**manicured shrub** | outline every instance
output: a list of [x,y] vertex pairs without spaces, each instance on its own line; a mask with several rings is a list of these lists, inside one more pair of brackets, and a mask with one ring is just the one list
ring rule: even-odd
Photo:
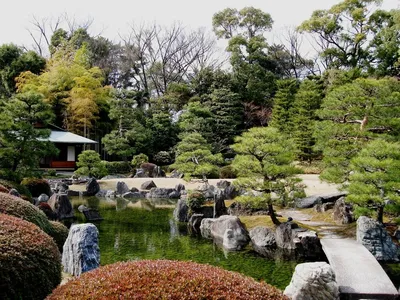
[[33,197],[38,197],[42,194],[46,194],[46,195],[50,196],[51,191],[49,183],[44,179],[32,178],[26,178],[22,180],[21,185],[26,187],[29,191]]
[[0,193],[0,213],[11,215],[23,219],[36,225],[46,233],[53,237],[53,228],[46,216],[40,209],[24,200],[14,196],[4,193]]
[[106,162],[101,160],[100,155],[96,151],[92,150],[86,150],[78,155],[78,159],[77,166],[79,167],[75,172],[76,174],[85,176],[92,177],[100,178],[106,176],[108,173],[106,166]]
[[172,161],[170,153],[166,151],[161,151],[154,155],[154,160],[157,165],[162,166],[169,165]]
[[139,168],[143,163],[147,163],[149,160],[148,156],[142,153],[134,156],[133,157],[131,163],[131,164],[133,167],[134,168]]
[[17,190],[21,195],[22,196],[26,196],[29,200],[31,203],[32,197],[32,196],[29,190],[24,186],[20,184],[18,184],[14,182],[2,179],[0,179],[0,184],[2,185],[9,190],[13,188]]
[[9,189],[8,189],[3,185],[0,184],[0,192],[3,193],[8,193],[9,191]]
[[219,177],[222,179],[227,179],[236,178],[237,176],[237,174],[233,169],[231,165],[226,165],[228,166],[221,167],[219,171]]
[[55,221],[50,221],[51,226],[52,224],[54,235],[53,233],[53,238],[55,241],[57,245],[60,252],[64,251],[63,250],[63,246],[67,238],[69,233],[69,229],[66,226],[59,222]]
[[52,209],[48,203],[42,202],[37,206],[41,211],[43,211],[45,215],[46,215],[49,220],[55,220],[57,219],[57,215],[56,214]]
[[114,162],[106,162],[106,167],[108,171],[108,174],[123,174],[130,173],[131,171],[131,167],[129,162],[127,161],[116,161]]
[[33,224],[18,218],[0,213],[0,299],[35,299],[42,300],[61,282],[61,257],[54,240]]
[[47,299],[59,299],[247,299],[288,299],[277,289],[263,282],[259,283],[238,273],[227,271],[217,267],[190,262],[161,260],[143,260],[118,263],[106,266],[83,274],[78,278],[71,280],[64,285],[58,287]]

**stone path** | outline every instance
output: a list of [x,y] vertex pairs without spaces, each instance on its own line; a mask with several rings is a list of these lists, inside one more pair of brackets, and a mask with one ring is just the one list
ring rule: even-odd
[[372,254],[362,245],[356,241],[351,239],[327,239],[323,238],[321,242],[324,251],[335,273],[341,295],[341,299],[398,299],[399,295],[397,290],[385,272]]

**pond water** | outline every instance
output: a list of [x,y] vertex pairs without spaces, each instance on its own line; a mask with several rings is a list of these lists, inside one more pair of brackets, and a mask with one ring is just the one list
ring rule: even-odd
[[80,199],[76,198],[72,200],[78,222],[85,222],[82,214],[77,209],[80,203],[93,208],[97,208],[104,219],[100,222],[94,222],[99,231],[99,242],[102,266],[120,261],[144,259],[156,259],[189,260],[201,263],[205,263],[221,267],[225,269],[238,272],[266,282],[283,290],[289,283],[295,267],[300,260],[268,259],[260,256],[249,247],[241,252],[226,252],[211,241],[189,234],[185,224],[175,222],[173,218],[173,208],[176,201],[168,200],[157,200],[157,202],[146,200],[132,202],[122,199],[113,201],[92,197]]

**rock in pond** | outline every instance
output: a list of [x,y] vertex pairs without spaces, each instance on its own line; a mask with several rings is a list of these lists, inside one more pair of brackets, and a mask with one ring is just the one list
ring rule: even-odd
[[234,216],[221,216],[220,218],[214,219],[207,218],[202,220],[200,228],[202,236],[206,238],[211,238],[217,241],[222,241],[222,245],[225,249],[230,250],[240,250],[246,246],[250,242],[250,238],[248,233],[244,226],[241,222],[239,218]]
[[62,263],[65,272],[73,275],[78,276],[85,272],[98,268],[100,263],[100,252],[98,244],[98,231],[95,225],[89,223],[85,224],[73,225],[70,230],[66,241],[63,248]]
[[339,300],[339,290],[333,270],[330,265],[325,262],[315,262],[313,263],[306,263],[298,264],[296,267],[290,283],[285,289],[284,294],[293,300]]
[[252,244],[256,246],[257,247],[272,247],[276,246],[275,234],[274,230],[264,226],[258,226],[254,228],[249,232]]
[[58,220],[68,219],[74,217],[74,213],[73,208],[67,194],[53,194],[50,198],[47,203],[55,213],[56,215]]
[[165,198],[165,199],[169,198],[169,194],[175,190],[171,188],[159,188],[155,187],[157,188],[151,188],[151,189],[148,194],[147,192],[146,198]]
[[398,261],[400,252],[399,246],[396,245],[384,227],[383,224],[367,217],[361,216],[357,221],[357,241],[365,246],[375,257],[379,261]]
[[146,181],[141,184],[141,189],[144,190],[151,190],[149,189],[157,187],[153,180],[148,180],[150,181]]
[[126,193],[130,192],[130,190],[126,183],[121,181],[119,181],[118,183],[117,181],[116,190],[116,194],[118,195],[122,195]]
[[100,190],[100,187],[96,179],[94,178],[90,178],[86,184],[86,195],[89,196],[93,196],[97,194]]
[[188,223],[188,227],[191,232],[194,233],[199,233],[201,232],[200,230],[201,222],[204,218],[204,215],[202,214],[193,214],[190,218]]
[[174,219],[179,222],[188,222],[188,215],[189,209],[185,200],[179,199],[173,212]]

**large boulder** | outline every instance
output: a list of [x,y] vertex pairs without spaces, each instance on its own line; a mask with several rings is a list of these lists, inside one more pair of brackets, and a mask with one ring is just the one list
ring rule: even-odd
[[47,203],[48,199],[49,201],[49,196],[46,194],[42,194],[38,197],[37,202],[37,204],[44,202]]
[[235,197],[239,195],[239,191],[237,189],[234,185],[228,185],[223,191],[224,197],[226,200],[230,200],[235,198]]
[[262,226],[258,226],[258,227],[253,228],[249,233],[251,240],[252,243],[255,248],[269,247],[273,247],[276,246],[275,232],[271,229],[267,227]]
[[149,189],[157,187],[153,180],[148,180],[150,181],[146,181],[141,184],[141,189],[144,190],[151,190]]
[[88,223],[86,224],[73,225],[70,230],[68,237],[63,247],[62,264],[64,268],[64,272],[77,276],[81,275],[83,273],[99,267],[100,261],[100,252],[98,244],[98,231],[95,225]]
[[130,192],[130,190],[126,183],[121,181],[119,181],[118,183],[117,181],[116,190],[116,194],[118,195],[122,195],[126,193]]
[[180,179],[183,178],[184,174],[180,172],[177,170],[173,170],[170,174],[170,178],[176,178]]
[[232,184],[230,183],[232,182],[230,182],[226,180],[222,180],[218,182],[217,181],[216,185],[218,188],[223,190]]
[[222,241],[222,245],[225,249],[230,250],[240,250],[246,246],[249,243],[250,239],[249,235],[246,229],[238,217],[232,216],[222,216],[216,219],[203,219],[201,223],[200,230],[203,237],[208,238],[212,238],[218,242]]
[[342,197],[336,201],[334,206],[333,209],[333,217],[334,221],[338,224],[349,224],[355,221],[354,220],[354,219],[351,205],[345,203],[345,199],[346,198]]
[[173,215],[175,220],[181,222],[188,222],[188,215],[189,209],[185,200],[179,199],[174,210]]
[[325,262],[316,262],[312,263],[308,263],[298,264],[296,267],[290,283],[284,291],[284,295],[288,296],[291,300],[339,300],[339,290],[333,270],[330,265]]
[[147,193],[146,198],[151,198],[149,199],[156,198],[161,198],[168,199],[170,194],[171,193],[176,190],[169,188],[159,188],[155,187],[150,189],[149,193]]
[[175,190],[173,190],[170,194],[169,192],[168,198],[171,199],[179,199],[181,195],[181,193],[179,191]]
[[50,198],[47,203],[55,213],[57,217],[57,220],[69,219],[74,217],[74,211],[70,201],[67,194],[53,194]]
[[97,194],[100,190],[100,187],[96,179],[94,178],[90,178],[86,184],[86,195],[89,196],[93,196]]
[[357,241],[363,244],[375,257],[379,261],[399,261],[399,247],[393,242],[391,237],[385,229],[382,223],[376,221],[365,216],[361,216],[357,221]]
[[294,241],[299,254],[308,259],[321,259],[324,255],[320,241],[319,237],[315,231],[299,228],[294,230],[295,234]]
[[127,192],[122,195],[123,198],[128,199],[138,199],[143,198],[146,196],[140,192]]
[[277,246],[281,248],[288,249],[295,249],[296,247],[294,239],[295,238],[295,234],[292,229],[292,226],[290,222],[286,222],[281,224],[276,228],[276,232],[275,237]]
[[192,214],[190,218],[188,223],[188,227],[191,232],[194,233],[198,233],[202,232],[200,230],[201,222],[204,218],[204,215],[202,214]]
[[184,185],[180,183],[176,185],[175,188],[176,191],[181,192],[185,190],[185,185]]
[[142,178],[149,177],[146,174],[144,169],[139,168],[135,170],[137,171],[136,172],[134,176],[132,177],[137,178]]
[[326,195],[314,195],[307,197],[299,199],[296,199],[295,204],[296,208],[310,208],[317,204],[323,204],[329,202],[334,202],[340,198],[345,196],[348,194],[344,192],[337,192],[339,193],[335,193]]

